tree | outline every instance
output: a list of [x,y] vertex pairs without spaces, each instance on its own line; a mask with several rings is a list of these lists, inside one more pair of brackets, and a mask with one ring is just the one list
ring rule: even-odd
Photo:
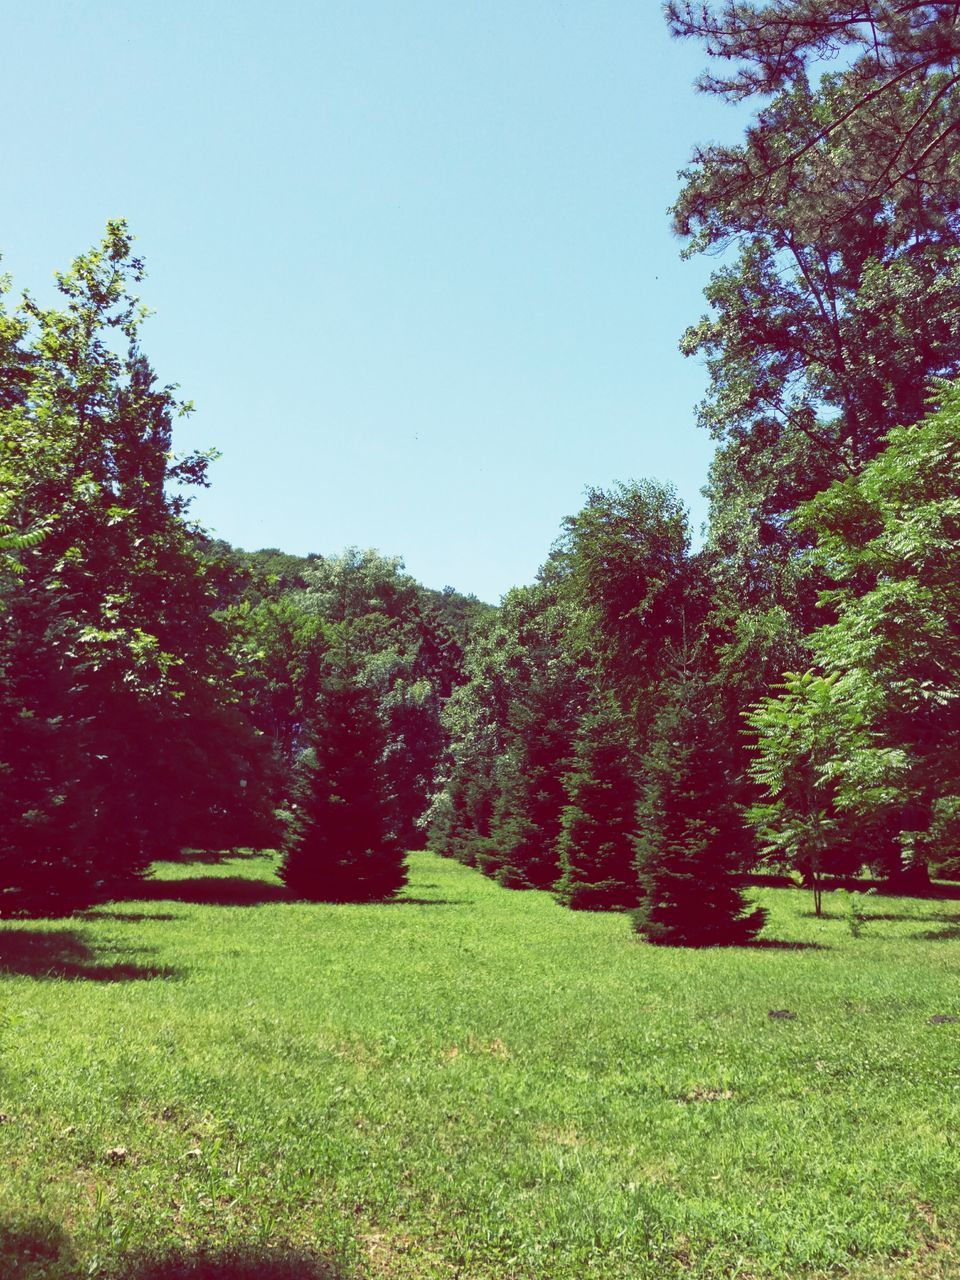
[[[649,481],[588,492],[584,509],[564,522],[564,530],[534,586],[508,592],[495,620],[478,631],[464,658],[468,683],[452,697],[443,717],[452,734],[447,781],[433,808],[432,845],[464,858],[513,887],[551,888],[560,879],[563,814],[573,802],[563,782],[574,766],[574,743],[584,717],[606,706],[619,708],[618,736],[637,754],[660,698],[670,663],[699,623],[703,605],[700,575],[692,570],[685,512],[671,488]],[[577,845],[564,893],[580,894],[577,884],[594,884],[592,861],[606,856],[583,825],[566,837]],[[600,802],[600,789],[590,790],[584,776],[582,799]]]
[[298,896],[320,901],[357,902],[388,899],[406,883],[404,854],[391,835],[388,785],[383,759],[387,739],[373,693],[336,670],[324,682],[309,740],[310,745],[300,758],[293,794],[293,805],[281,874],[286,885]]
[[433,803],[432,846],[456,854],[513,888],[550,888],[559,876],[558,840],[561,812],[566,800],[562,784],[585,691],[585,678],[567,642],[571,614],[563,590],[561,569],[552,561],[545,566],[536,585],[508,591],[496,616],[477,630],[463,660],[468,683],[452,695],[443,717],[451,737],[447,771],[442,794]]
[[429,804],[444,743],[440,720],[441,707],[460,678],[462,652],[435,605],[435,598],[404,572],[402,559],[349,547],[340,557],[316,557],[305,575],[306,587],[292,596],[297,606],[323,620],[331,648],[347,654],[355,679],[375,691],[388,739],[385,766],[393,800],[390,807],[396,840],[408,850],[422,840],[420,824]]
[[[708,312],[683,335],[681,350],[706,361],[710,383],[698,417],[719,443],[710,474],[710,525],[705,557],[713,600],[708,626],[729,740],[737,743],[743,712],[767,695],[785,670],[802,671],[809,661],[803,637],[825,620],[817,602],[828,584],[823,565],[807,555],[813,536],[791,513],[835,482],[855,475],[885,448],[891,428],[920,420],[931,380],[960,372],[960,155],[954,141],[960,118],[960,87],[956,77],[957,18],[953,6],[899,2],[844,5],[833,0],[753,0],[694,3],[673,0],[666,8],[674,35],[702,41],[719,69],[701,79],[703,91],[758,104],[740,144],[697,148],[674,209],[674,228],[686,241],[685,253],[727,254],[706,288]],[[742,756],[734,773],[738,798],[746,805],[759,799]]]
[[557,900],[571,909],[614,910],[636,906],[638,895],[635,856],[638,790],[636,764],[621,712],[606,699],[596,710],[584,716],[575,739],[571,766],[563,781],[567,800],[561,814],[561,830],[558,846],[561,874],[556,888]]
[[640,903],[633,916],[634,928],[656,944],[697,946],[745,944],[757,934],[766,916],[761,909],[750,911],[743,896],[736,852],[738,821],[730,801],[730,789],[725,773],[724,747],[711,731],[712,720],[709,689],[694,676],[681,673],[655,723],[643,767],[645,784],[638,813],[637,869],[641,892]]
[[[753,731],[755,756],[749,772],[764,794],[747,812],[762,842],[763,851],[799,873],[813,891],[815,915],[822,915],[822,878],[829,873],[856,871],[865,858],[870,842],[862,831],[860,848],[848,817],[838,804],[837,790],[826,775],[837,744],[836,732],[838,725],[833,697],[836,678],[807,673],[785,673],[776,695],[762,699],[745,718]],[[853,752],[865,745],[855,723],[844,722],[844,748]]]
[[[812,556],[831,581],[823,602],[832,617],[811,634],[808,645],[817,669],[804,676],[789,677],[780,697],[762,702],[748,721],[759,737],[756,775],[768,794],[756,817],[782,839],[793,826],[810,823],[812,815],[833,810],[860,832],[862,861],[884,861],[889,875],[923,880],[927,859],[951,853],[960,803],[960,579],[960,389],[942,388],[942,407],[920,425],[890,432],[886,449],[857,476],[834,485],[800,508],[795,520],[816,543]],[[802,773],[807,793],[794,795],[792,780]]]
[[683,643],[687,624],[689,535],[685,510],[672,487],[649,480],[615,486],[610,492],[588,489],[586,504],[577,515],[567,518],[553,555],[565,572],[565,593],[572,603],[572,644],[595,670],[602,685],[614,693],[626,713],[642,721],[649,712],[651,696],[670,662],[672,652]]
[[41,308],[29,298],[0,327],[16,350],[7,352],[0,381],[0,521],[43,536],[18,536],[12,572],[0,574],[0,760],[0,880],[6,908],[37,896],[67,905],[93,898],[155,857],[187,845],[217,847],[265,838],[269,830],[261,746],[235,706],[223,630],[217,619],[199,534],[184,518],[189,502],[182,486],[206,483],[208,455],[172,456],[172,420],[183,410],[170,387],[160,387],[138,343],[144,312],[132,291],[144,273],[124,223],[109,223],[104,241],[58,278],[63,308]]
[[301,737],[317,699],[324,672],[324,659],[332,639],[320,616],[306,610],[287,592],[274,599],[260,599],[255,605],[245,599],[225,609],[221,617],[230,638],[231,652],[237,667],[236,681],[244,708],[251,721],[270,742],[282,773],[288,776],[302,746]]
[[[833,110],[822,114],[806,137],[782,147],[774,146],[762,115],[749,137],[750,152],[736,156],[713,149],[709,158],[727,161],[717,172],[718,188],[730,195],[771,196],[773,183],[788,184],[797,166],[817,144],[839,133],[854,139],[870,137],[874,148],[863,150],[864,169],[851,172],[839,205],[845,213],[869,199],[901,198],[897,189],[908,182],[920,183],[939,179],[957,128],[958,55],[960,51],[960,19],[954,4],[927,0],[873,0],[869,3],[844,3],[838,0],[724,0],[718,5],[692,0],[668,0],[665,13],[674,36],[702,41],[710,57],[735,65],[726,74],[705,74],[699,81],[700,90],[736,101],[757,97],[788,99],[791,90],[804,89],[811,66],[843,58],[846,99]],[[887,129],[876,130],[877,116],[887,119]],[[701,151],[698,163],[709,156]]]
[[[682,350],[705,358],[711,379],[699,419],[721,443],[711,476],[711,541],[726,572],[725,594],[740,595],[740,611],[785,607],[800,633],[809,629],[819,584],[779,570],[806,547],[802,530],[788,519],[798,504],[876,457],[892,427],[920,420],[930,379],[960,372],[960,155],[954,141],[960,122],[960,94],[955,57],[960,28],[952,5],[889,2],[845,6],[833,0],[769,0],[698,4],[675,1],[666,7],[674,34],[704,41],[711,57],[734,64],[728,74],[704,76],[701,89],[733,98],[765,97],[740,145],[697,149],[674,210],[674,224],[690,253],[735,250],[735,259],[714,272],[706,291],[711,310],[683,336]],[[813,85],[807,76],[838,52],[846,65]]]
[[533,688],[526,690],[522,701],[513,709],[510,719],[512,741],[508,754],[499,762],[494,774],[498,788],[490,825],[490,840],[483,868],[494,873],[500,883],[509,888],[552,889],[561,872],[559,844],[562,814],[566,798],[563,781],[569,763],[573,730],[563,689],[558,703],[555,688]]

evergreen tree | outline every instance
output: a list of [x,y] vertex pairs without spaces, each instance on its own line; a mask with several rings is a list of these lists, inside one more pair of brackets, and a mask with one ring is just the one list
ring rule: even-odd
[[570,758],[571,730],[558,714],[557,707],[539,706],[534,701],[518,709],[512,720],[517,735],[510,753],[498,771],[499,788],[491,831],[491,862],[486,869],[494,872],[498,881],[506,887],[548,889],[554,885],[560,874],[559,848],[560,819],[565,799],[563,777]]
[[763,927],[764,910],[749,911],[743,897],[735,850],[740,825],[730,800],[725,751],[713,727],[713,709],[705,682],[686,674],[678,680],[653,726],[650,746],[643,765],[647,783],[639,809],[640,835],[637,842],[637,869],[643,897],[634,915],[634,927],[652,943],[695,946],[745,944]]
[[398,891],[406,881],[404,852],[391,837],[388,785],[383,760],[387,740],[374,693],[338,673],[327,678],[320,696],[310,745],[300,758],[293,795],[294,803],[281,874],[286,885],[299,896],[320,901],[357,902],[386,899]]
[[623,909],[637,905],[638,891],[635,858],[637,783],[621,715],[609,704],[584,718],[576,740],[572,767],[564,780],[568,802],[562,812],[558,846],[562,875],[557,885],[558,901],[575,910]]
[[508,591],[498,612],[476,628],[463,658],[467,683],[455,690],[444,708],[443,723],[450,739],[442,791],[433,799],[430,846],[475,866],[512,888],[550,888],[559,876],[558,840],[565,797],[562,778],[570,763],[570,747],[585,695],[584,673],[566,641],[571,610],[562,593],[562,570],[553,559],[542,569],[537,584]]

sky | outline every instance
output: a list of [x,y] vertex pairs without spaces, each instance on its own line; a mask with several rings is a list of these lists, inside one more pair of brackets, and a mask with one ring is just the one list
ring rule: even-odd
[[494,602],[510,587],[532,581],[566,517],[582,506],[585,489],[648,476],[675,484],[698,529],[707,514],[701,494],[713,446],[693,419],[706,374],[677,350],[681,333],[703,312],[702,288],[715,262],[683,262],[666,213],[694,143],[736,139],[743,125],[736,111],[692,89],[706,58],[700,48],[670,40],[656,0],[279,0],[166,0],[162,5],[96,0],[10,6],[4,16],[2,269],[41,299],[49,298],[53,272],[99,239],[108,217],[127,218],[150,273],[140,292],[153,311],[142,344],[163,382],[176,382],[197,411],[177,427],[177,448],[217,447],[222,454],[192,512],[210,531],[240,547],[332,554],[351,544],[402,556],[410,573],[431,587],[449,585]]

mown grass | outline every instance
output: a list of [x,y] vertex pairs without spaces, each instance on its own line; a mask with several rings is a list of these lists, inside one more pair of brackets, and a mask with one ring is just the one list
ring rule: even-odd
[[703,952],[657,949],[635,940],[622,916],[568,913],[542,894],[508,892],[463,867],[419,853],[404,903],[331,907],[283,901],[269,858],[161,866],[142,899],[65,920],[0,925],[0,1149],[0,1249],[3,1277],[63,1280],[114,1274],[141,1279],[440,1277],[636,1280],[673,1277],[960,1276],[960,1024],[929,1019],[960,1014],[960,902],[872,898],[876,920],[856,939],[841,918],[811,919],[808,895],[788,890],[755,891],[770,912],[769,946]]

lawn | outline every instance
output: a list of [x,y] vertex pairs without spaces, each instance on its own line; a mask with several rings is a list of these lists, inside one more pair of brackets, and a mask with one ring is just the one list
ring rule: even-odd
[[653,948],[634,939],[623,916],[567,913],[544,894],[510,892],[455,864],[417,853],[405,900],[385,906],[323,906],[284,901],[269,858],[160,865],[139,900],[101,907],[73,919],[0,924],[0,1242],[3,1278],[164,1277],[414,1278],[667,1280],[671,1277],[957,1277],[960,1273],[960,1022],[960,996],[960,901],[870,898],[874,918],[856,938],[827,895],[827,919],[812,919],[809,895],[793,890],[755,890],[770,913],[765,946],[696,952]]

